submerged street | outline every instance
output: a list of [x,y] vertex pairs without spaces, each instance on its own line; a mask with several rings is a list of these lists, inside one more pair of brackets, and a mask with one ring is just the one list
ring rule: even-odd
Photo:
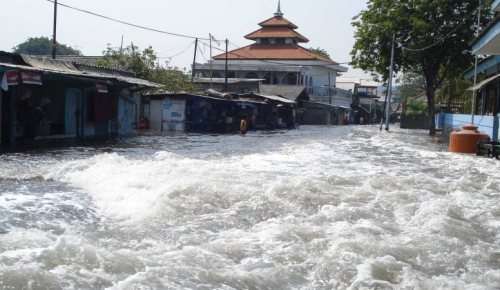
[[0,155],[0,289],[104,288],[135,289],[355,289],[366,287],[421,289],[491,289],[500,286],[500,163],[493,159],[448,153],[446,145],[433,142],[424,131],[408,131],[378,132],[378,126],[351,126],[321,127],[303,126],[298,131],[252,132],[243,137],[239,135],[202,135],[140,136],[107,146],[73,148]]

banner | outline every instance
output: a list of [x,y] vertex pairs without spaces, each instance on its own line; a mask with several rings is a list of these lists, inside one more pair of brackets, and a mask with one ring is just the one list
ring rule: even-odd
[[8,86],[17,85],[19,84],[19,71],[7,71],[6,73],[6,77]]
[[23,84],[29,84],[42,85],[42,74],[41,72],[29,71],[21,71],[21,77]]
[[0,84],[0,88],[4,90],[4,91],[8,91],[7,72],[6,74],[5,72],[2,76],[2,78]]
[[96,83],[97,92],[100,93],[108,93],[107,86],[104,84],[100,83]]

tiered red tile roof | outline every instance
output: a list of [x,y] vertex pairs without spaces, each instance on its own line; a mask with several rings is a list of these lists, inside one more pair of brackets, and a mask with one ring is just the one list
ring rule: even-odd
[[[319,54],[314,53],[303,47],[293,44],[253,44],[248,46],[230,51],[228,54],[228,60],[275,60],[302,60],[306,61],[317,60],[326,62],[330,64],[339,64]],[[226,54],[224,53],[214,57],[215,60],[223,60],[226,58]]]
[[[229,52],[227,58],[231,60],[296,60],[323,61],[329,64],[339,64],[328,58],[310,51],[296,44],[270,44],[255,43]],[[253,40],[266,39],[291,39],[296,41],[305,43],[309,41],[306,37],[295,31],[298,27],[288,20],[283,17],[281,12],[278,7],[278,13],[275,13],[275,16],[264,21],[259,24],[262,28],[245,36],[245,38]],[[226,57],[226,52],[214,57],[215,60],[224,60]]]
[[276,27],[265,27],[249,34],[244,37],[251,40],[267,38],[286,38],[295,39],[299,42],[308,42],[309,40],[305,37],[299,33],[286,27],[274,26]]

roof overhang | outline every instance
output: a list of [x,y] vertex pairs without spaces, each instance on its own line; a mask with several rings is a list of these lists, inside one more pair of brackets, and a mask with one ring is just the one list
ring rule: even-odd
[[500,12],[500,0],[497,0],[493,1],[493,2],[491,6],[491,8],[493,11]]
[[339,72],[347,72],[348,70],[348,68],[340,65],[335,64],[333,65],[327,65],[326,67],[330,69],[335,70]]
[[472,79],[476,73],[478,74],[482,74],[489,75],[497,72],[497,67],[500,63],[500,55],[494,55],[496,56],[491,56],[487,58],[483,59],[478,63],[477,70],[475,70],[474,66],[470,68],[464,74],[464,78],[468,79]]
[[9,63],[0,63],[0,68],[3,67],[8,69],[12,69],[32,71],[38,71],[43,73],[56,74],[54,75],[73,77],[86,78],[96,80],[115,80],[124,83],[135,85],[143,86],[149,88],[159,88],[163,87],[163,85],[151,82],[141,79],[130,77],[99,73],[82,71],[69,67],[64,64],[59,68],[57,64],[43,65],[41,63],[39,68],[35,63],[37,62],[33,62],[29,64],[33,66],[11,64]]
[[472,91],[476,91],[481,89],[482,87],[495,80],[499,77],[500,77],[500,74],[497,74],[491,77],[486,79],[472,87],[468,88],[468,90]]
[[474,42],[472,48],[472,53],[476,55],[496,55],[500,53],[500,22],[498,16],[492,24],[485,28]]

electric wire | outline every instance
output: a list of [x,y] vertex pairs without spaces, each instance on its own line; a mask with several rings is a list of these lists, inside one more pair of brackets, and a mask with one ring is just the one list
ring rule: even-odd
[[[194,36],[186,35],[177,33],[169,32],[140,25],[117,19],[107,16],[90,11],[79,8],[58,2],[57,1],[57,5],[84,13],[98,17],[129,26],[141,29],[159,33],[174,36],[185,38],[196,39],[196,38],[206,40],[210,40],[207,38],[202,38]],[[56,2],[53,0],[45,0],[52,3]]]
[[422,48],[408,48],[402,45],[400,45],[403,50],[406,50],[412,52],[419,52],[424,51],[433,47],[439,44],[451,36],[473,16],[475,15],[476,11],[481,8],[477,7],[479,8],[474,9],[474,10],[470,15],[463,19],[460,23],[444,36],[432,44]]
[[184,53],[190,48],[192,47],[195,42],[196,41],[192,41],[190,44],[181,51],[180,52],[175,54],[171,56],[167,56],[159,57],[157,58],[174,58]]

